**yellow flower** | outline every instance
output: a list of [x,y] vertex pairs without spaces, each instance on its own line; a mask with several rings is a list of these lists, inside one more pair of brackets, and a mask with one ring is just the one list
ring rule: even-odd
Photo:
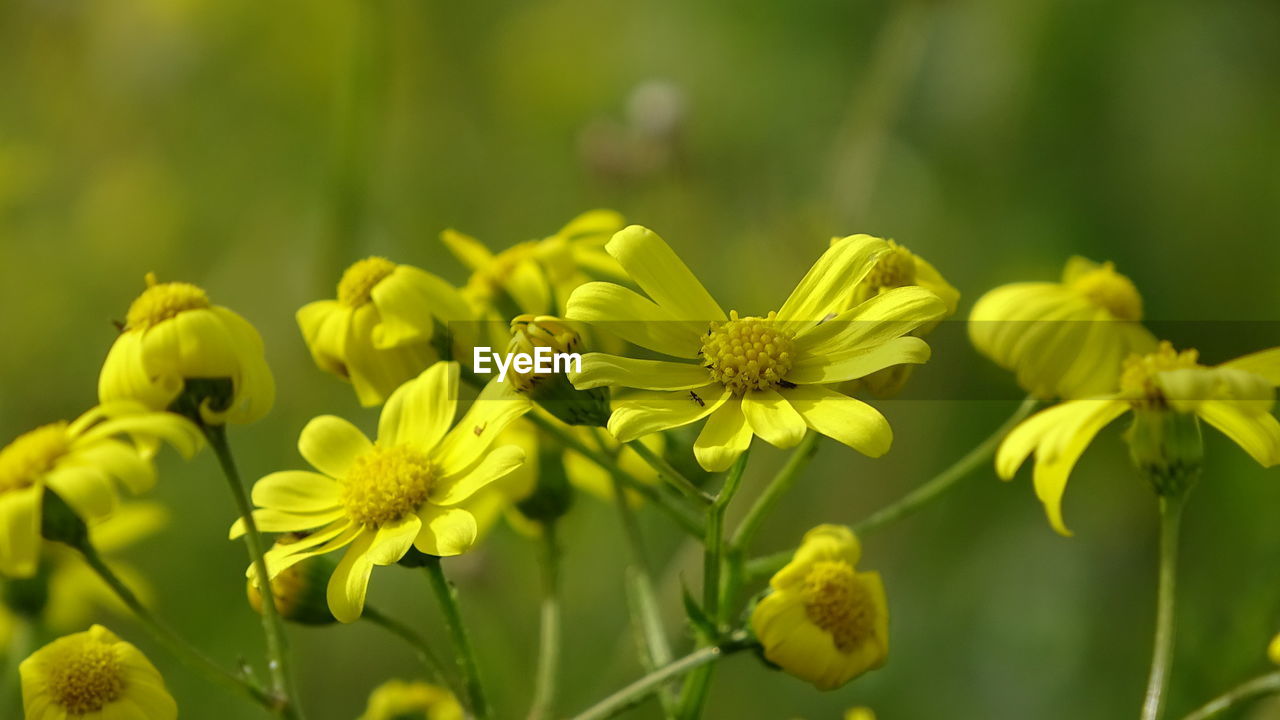
[[1011,479],[1025,459],[1034,451],[1036,458],[1033,477],[1037,495],[1044,505],[1050,523],[1060,534],[1071,535],[1062,520],[1061,500],[1072,467],[1100,429],[1128,411],[1134,411],[1137,418],[1197,418],[1220,430],[1266,468],[1280,463],[1280,424],[1270,413],[1274,400],[1274,387],[1280,383],[1280,348],[1258,352],[1210,368],[1200,364],[1195,349],[1177,353],[1168,342],[1162,342],[1154,353],[1133,356],[1125,361],[1118,382],[1118,390],[1106,395],[1064,402],[1034,415],[1012,431],[1001,444],[996,457],[997,472],[1005,480]]
[[[413,547],[429,555],[450,556],[465,552],[476,539],[476,519],[459,505],[480,489],[517,468],[525,457],[518,447],[489,448],[495,436],[530,408],[528,401],[505,385],[489,383],[459,423],[449,430],[457,405],[459,365],[441,362],[394,391],[381,412],[376,444],[349,422],[334,416],[318,416],[303,429],[299,441],[299,453],[320,472],[278,471],[259,480],[252,491],[258,527],[267,532],[309,532],[304,540],[277,546],[266,554],[270,577],[309,557],[347,548],[328,585],[328,601],[335,618],[351,623],[361,615],[372,565],[394,565]],[[244,532],[242,521],[232,528],[233,539]]]
[[[947,282],[935,268],[921,257],[893,241],[888,240],[889,249],[879,257],[874,267],[862,281],[852,286],[849,301],[841,309],[848,309],[898,287],[919,286],[931,292],[944,302],[946,310],[943,318],[953,315],[956,311],[960,297],[959,291]],[[851,395],[864,388],[873,396],[879,398],[891,397],[900,391],[912,374],[915,365],[905,364],[883,369],[847,384],[843,389]],[[929,323],[911,333],[918,337],[924,337],[936,327],[937,323]],[[831,244],[858,241],[854,238],[833,238]]]
[[1268,649],[1268,658],[1275,664],[1280,665],[1280,634],[1278,634],[1271,642]]
[[20,664],[25,720],[65,720],[69,718],[100,718],[104,720],[174,720],[177,716],[177,707],[156,667],[134,646],[122,640],[101,625],[95,625],[87,631],[60,638],[37,651]]
[[275,383],[265,360],[261,336],[243,317],[224,307],[212,305],[204,289],[182,282],[158,283],[154,274],[146,275],[147,289],[130,305],[124,325],[104,363],[99,380],[99,401],[134,400],[153,410],[168,410],[192,381],[200,381],[199,414],[204,424],[251,423],[265,415],[274,404]]
[[462,720],[464,713],[460,704],[449,690],[425,682],[392,680],[378,687],[370,696],[367,711],[357,720]]
[[315,362],[322,369],[352,383],[360,403],[365,406],[379,405],[398,387],[439,359],[446,331],[463,332],[472,315],[460,293],[441,278],[409,265],[399,265],[381,257],[370,257],[352,264],[344,273],[337,287],[337,299],[312,302],[297,311],[297,321]]
[[1142,324],[1142,299],[1131,280],[1115,271],[1113,263],[1096,264],[1082,257],[1072,257],[1065,267],[1062,282],[1023,282],[998,287],[979,298],[970,315],[969,334],[975,347],[1002,367],[1015,372],[1020,386],[1045,400],[1056,396],[1072,399],[1114,391],[1122,361],[1133,353],[1150,353],[1156,346],[1155,338]]
[[[83,627],[99,608],[106,608],[123,615],[129,612],[118,598],[84,562],[77,552],[60,543],[45,541],[41,563],[48,573],[37,573],[35,577],[6,581],[10,583],[39,583],[36,593],[44,599],[43,607],[9,608],[0,604],[0,647],[8,646],[18,613],[38,616],[50,629],[61,632]],[[122,549],[155,532],[167,521],[167,510],[157,503],[139,502],[123,505],[106,520],[89,526],[88,532],[94,546],[104,557],[113,570],[145,603],[149,603],[150,591],[145,577],[134,568],[114,557]],[[0,579],[0,590],[8,600],[13,588],[5,589],[5,581]]]
[[54,492],[85,521],[98,521],[112,514],[118,503],[117,482],[135,494],[149,489],[157,479],[149,451],[116,437],[126,433],[142,438],[167,440],[185,456],[190,456],[201,446],[201,433],[192,423],[175,414],[148,412],[136,403],[118,402],[96,407],[70,423],[63,421],[49,424],[23,434],[0,451],[0,538],[0,574],[16,577],[29,577],[35,573],[41,547],[43,502],[46,489]]
[[538,240],[523,242],[495,254],[474,238],[450,229],[441,233],[441,239],[452,253],[472,272],[464,291],[469,300],[493,320],[505,320],[521,313],[546,314],[563,314],[564,304],[574,288],[594,278],[625,279],[625,273],[603,249],[609,238],[624,226],[622,215],[610,210],[592,210],[576,217],[554,235]]
[[608,429],[621,442],[708,418],[693,447],[700,465],[710,471],[726,470],[757,436],[778,447],[795,446],[810,428],[874,457],[888,451],[893,435],[883,416],[869,405],[829,388],[898,364],[926,362],[930,347],[908,333],[943,316],[946,305],[929,291],[914,286],[891,289],[846,311],[842,309],[851,285],[862,281],[889,246],[882,240],[863,235],[834,245],[821,256],[779,310],[764,317],[740,317],[735,310],[728,316],[659,235],[636,225],[615,234],[606,247],[649,297],[611,283],[595,282],[580,286],[569,299],[568,318],[595,324],[641,347],[693,362],[635,359],[595,353],[582,356],[581,372],[569,374],[578,389],[608,386],[644,389],[619,401],[609,420]]
[[751,627],[764,648],[766,659],[822,690],[836,689],[859,675],[882,666],[888,653],[888,612],[882,580],[877,572],[857,572],[861,549],[856,536],[844,526],[821,525],[807,532],[792,560],[770,580],[771,592],[756,605],[751,617]]

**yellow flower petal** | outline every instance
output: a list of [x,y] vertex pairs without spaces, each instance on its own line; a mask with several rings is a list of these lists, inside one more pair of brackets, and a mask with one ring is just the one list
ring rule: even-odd
[[857,235],[837,243],[824,252],[802,279],[777,313],[778,320],[782,321],[786,330],[794,334],[841,311],[841,306],[850,286],[860,282],[873,267],[878,255],[888,249],[886,241],[866,235]]
[[655,360],[635,359],[597,353],[588,353],[582,356],[581,372],[569,372],[569,378],[577,389],[614,386],[655,390],[688,390],[706,385],[710,379],[707,371],[702,365]]
[[661,307],[678,320],[693,321],[704,325],[727,319],[724,312],[690,270],[662,238],[650,230],[639,225],[632,225],[616,233],[606,245],[606,249],[623,267],[640,288]]
[[183,379],[174,373],[158,374],[150,372],[144,355],[141,333],[122,333],[111,347],[105,360],[99,379],[98,389],[100,401],[105,404],[124,399],[135,400],[154,410],[167,408],[183,389]]
[[[268,575],[272,578],[292,566],[311,557],[335,551],[353,542],[365,529],[342,517],[301,539],[291,543],[274,545],[264,556],[266,562]],[[249,577],[254,577],[253,567],[251,564],[245,574]]]
[[251,423],[265,416],[274,405],[276,390],[274,378],[265,360],[263,344],[258,331],[245,319],[229,309],[215,306],[210,310],[223,325],[230,337],[238,369],[237,375],[233,377],[235,385],[235,398],[233,403],[225,412],[209,414],[202,411],[205,421],[211,423],[229,422],[239,424]]
[[358,620],[363,611],[372,564],[367,554],[375,537],[374,532],[366,530],[348,547],[342,560],[332,574],[327,589],[327,596],[330,609],[336,619],[344,623],[350,623]]
[[362,432],[347,420],[333,415],[324,415],[312,419],[301,432],[298,447],[301,454],[312,466],[333,478],[342,478],[357,458],[372,448],[372,444]]
[[515,391],[510,384],[491,381],[482,390],[465,415],[444,438],[433,455],[444,475],[449,476],[471,467],[496,438],[513,422],[531,409],[532,405],[528,397]]
[[910,286],[893,289],[876,296],[799,335],[796,340],[798,346],[817,356],[878,346],[892,339],[908,334],[923,325],[941,319],[946,313],[945,305],[935,294],[917,286]]
[[785,377],[789,382],[803,384],[830,384],[864,377],[888,367],[905,364],[923,364],[930,358],[931,350],[927,343],[919,337],[897,337],[878,345],[818,355],[805,350]]
[[296,512],[322,512],[340,506],[342,489],[339,483],[326,475],[305,471],[280,471],[268,475],[256,482],[252,490],[252,500],[256,506]]
[[741,401],[731,398],[709,416],[693,446],[694,454],[701,467],[710,472],[726,471],[750,445],[753,433],[744,413]]
[[375,348],[372,337],[382,321],[376,306],[372,304],[367,304],[354,311],[343,346],[346,364],[350,379],[362,405],[369,406],[379,404],[404,382],[414,377],[437,360],[437,354],[429,343],[419,343],[384,349]]
[[855,567],[861,558],[861,545],[856,535],[848,528],[842,525],[822,524],[806,532],[799,547],[788,564],[772,577],[770,586],[780,591],[803,583],[813,564],[820,561],[844,561]]
[[799,443],[807,430],[807,426],[802,416],[777,391],[767,389],[750,391],[744,394],[741,400],[741,404],[744,415],[753,432],[767,442],[781,448],[792,447]]
[[[626,443],[643,436],[691,423],[712,413],[731,396],[731,392],[720,384],[714,383],[689,391],[642,391],[631,394],[624,400],[617,403],[608,421],[608,430],[619,442]],[[694,395],[703,402],[698,402]]]
[[24,578],[34,576],[42,542],[40,524],[43,488],[37,484],[24,489],[0,493],[0,574],[10,577]]
[[1269,414],[1256,414],[1245,412],[1231,403],[1215,401],[1201,403],[1197,410],[1197,415],[1227,436],[1264,467],[1271,467],[1280,463],[1280,424],[1275,417]]
[[511,473],[525,461],[525,450],[517,446],[509,445],[494,449],[483,456],[479,463],[468,469],[457,474],[440,478],[430,491],[429,499],[434,505],[447,506],[454,505],[465,500],[489,484]]
[[411,514],[398,520],[379,527],[368,552],[369,559],[373,564],[383,566],[395,564],[404,556],[413,545],[422,528],[422,521],[417,515]]
[[485,246],[473,237],[451,229],[446,229],[440,233],[440,238],[450,252],[469,270],[474,272],[483,268],[492,260],[493,255]]
[[1240,357],[1222,364],[1220,367],[1242,370],[1264,378],[1274,386],[1280,386],[1280,348],[1272,348]]
[[671,312],[629,289],[608,282],[590,282],[574,290],[567,303],[566,317],[571,320],[590,323],[636,345],[674,357],[695,358],[701,350],[701,337],[708,325],[678,320]]
[[433,365],[416,378],[407,382],[395,391],[388,400],[380,415],[378,431],[378,444],[386,448],[408,443],[427,452],[437,445],[446,432],[456,413],[460,366],[453,362],[440,362]]
[[[72,442],[77,449],[97,444],[109,437],[128,434],[145,446],[157,440],[165,440],[185,458],[190,459],[203,445],[203,435],[195,424],[176,414],[165,412],[149,412],[138,414],[124,414],[111,417],[91,426]],[[142,451],[145,456],[155,449],[143,447]]]
[[349,371],[345,359],[345,346],[353,313],[351,308],[336,300],[322,300],[309,303],[297,311],[296,319],[305,341],[315,363],[323,370],[345,379],[350,379]]
[[1043,504],[1050,523],[1056,531],[1065,536],[1072,535],[1063,522],[1061,501],[1069,475],[1077,460],[1097,433],[1104,427],[1129,409],[1129,404],[1116,400],[1080,400],[1066,403],[1062,406],[1070,409],[1060,415],[1055,425],[1046,431],[1038,448],[1033,477],[1036,493]]
[[470,512],[459,508],[443,508],[427,504],[419,513],[423,526],[414,543],[415,547],[423,553],[444,557],[457,555],[467,551],[474,543],[478,533],[476,520]]
[[97,468],[68,466],[64,465],[48,473],[45,477],[44,483],[69,505],[79,516],[87,520],[99,520],[109,516],[118,505],[118,497],[109,477]]
[[[262,532],[296,532],[307,531],[324,526],[345,516],[345,511],[339,508],[315,513],[287,511],[271,508],[260,508],[255,510],[253,516],[258,530]],[[232,525],[229,538],[236,539],[246,532],[243,517]]]
[[873,407],[861,401],[822,386],[807,385],[780,391],[799,414],[806,425],[815,431],[832,438],[870,457],[880,457],[888,451],[892,443],[893,433],[886,419]]
[[372,288],[371,297],[378,310],[382,323],[374,328],[372,336],[374,347],[380,349],[431,341],[437,321],[443,325],[453,322],[469,320],[472,314],[458,290],[440,277],[411,266],[399,265],[392,273]]
[[154,486],[156,479],[155,467],[149,460],[144,458],[137,448],[118,440],[104,439],[74,449],[60,465],[70,471],[88,470],[96,474],[103,474],[118,481],[135,494],[145,492]]

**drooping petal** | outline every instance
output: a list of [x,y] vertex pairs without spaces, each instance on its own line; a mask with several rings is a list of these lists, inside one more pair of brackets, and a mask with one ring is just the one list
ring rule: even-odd
[[470,468],[453,475],[448,475],[440,478],[430,491],[429,499],[434,505],[447,506],[454,505],[465,500],[490,483],[509,474],[525,461],[525,450],[513,444],[496,448],[484,455],[480,462]]
[[336,619],[344,623],[350,623],[358,620],[363,611],[372,564],[368,552],[375,536],[373,532],[366,530],[348,547],[342,560],[332,574],[327,589],[327,596],[330,610]]
[[884,368],[905,364],[923,364],[930,358],[931,350],[927,343],[920,338],[907,336],[891,339],[879,345],[823,354],[813,354],[807,351],[799,357],[784,379],[801,384],[827,384],[865,377]]
[[135,494],[144,492],[152,488],[156,480],[156,474],[154,466],[149,460],[144,458],[137,448],[116,439],[105,439],[76,448],[63,459],[59,466],[70,470],[86,469],[98,474],[113,478]]
[[832,438],[870,457],[879,457],[888,451],[892,443],[892,431],[887,421],[875,408],[861,401],[822,386],[801,386],[783,390],[782,395],[800,415],[807,426],[817,432]]
[[462,419],[444,438],[437,448],[434,457],[445,476],[451,475],[471,466],[509,424],[530,410],[533,405],[526,395],[517,392],[511,384],[492,381],[485,386]]
[[442,508],[427,504],[419,513],[422,523],[422,528],[414,544],[417,549],[423,553],[444,557],[458,555],[468,550],[475,541],[478,533],[476,520],[471,513],[460,508]]
[[[337,520],[293,543],[282,544],[278,543],[265,553],[264,558],[266,562],[268,575],[273,578],[286,569],[308,558],[338,550],[354,541],[365,529],[361,526],[350,522],[345,517]],[[251,564],[245,574],[251,579],[254,575],[253,568]]]
[[687,390],[707,385],[709,378],[707,370],[699,364],[679,363],[665,361],[635,359],[598,353],[589,353],[582,356],[581,371],[570,371],[569,378],[577,389],[614,386],[654,390]]
[[130,331],[121,334],[110,349],[100,374],[98,390],[100,402],[106,403],[117,400],[137,400],[153,410],[166,409],[183,389],[183,381],[181,375],[171,370],[156,373],[150,368],[144,353],[141,332]]
[[422,520],[415,514],[408,514],[398,520],[385,524],[378,528],[368,553],[369,560],[374,564],[384,566],[394,564],[400,560],[412,546],[422,527]]
[[1245,412],[1228,402],[1211,401],[1202,403],[1198,408],[1197,414],[1208,423],[1227,436],[1264,467],[1271,467],[1280,463],[1280,423],[1272,414],[1258,414]]
[[345,358],[350,379],[362,405],[371,406],[379,404],[403,383],[419,374],[439,358],[432,344],[424,342],[407,344],[388,348],[375,348],[373,337],[375,330],[383,322],[376,305],[369,303],[354,311],[348,329],[348,335],[344,343]]
[[296,319],[314,361],[320,369],[349,380],[350,374],[346,359],[346,344],[353,313],[351,308],[335,300],[322,300],[307,304],[297,311]]
[[599,327],[633,344],[674,357],[695,358],[701,350],[701,335],[708,329],[709,324],[680,320],[666,309],[629,289],[607,282],[589,282],[574,290],[567,303],[566,317],[571,320],[586,322]]
[[485,267],[493,258],[492,253],[481,243],[473,237],[451,229],[446,229],[440,233],[440,239],[457,260],[473,272]]
[[201,409],[206,422],[230,422],[240,424],[252,423],[265,416],[274,405],[276,390],[274,378],[266,362],[262,340],[256,328],[240,315],[226,308],[216,306],[210,310],[221,322],[231,340],[236,359],[238,371],[233,378],[235,395],[234,402],[225,412],[211,413]]
[[403,444],[410,444],[425,451],[434,448],[445,434],[456,412],[459,374],[459,364],[452,362],[439,362],[427,369],[417,378],[405,383],[391,395],[381,413],[378,431],[378,444],[384,447],[392,447]]
[[620,442],[625,443],[648,434],[686,425],[707,416],[713,412],[731,396],[731,391],[716,382],[690,391],[647,391],[637,392],[617,403],[608,421],[608,431]]
[[252,499],[255,505],[266,508],[297,512],[322,512],[340,506],[342,489],[339,483],[326,475],[305,471],[280,471],[268,475],[259,480],[252,489]]
[[1038,448],[1033,478],[1037,496],[1043,504],[1050,523],[1056,531],[1065,536],[1072,535],[1063,522],[1061,501],[1069,475],[1079,457],[1100,430],[1129,409],[1129,404],[1116,400],[1082,400],[1063,404],[1071,408],[1070,412],[1062,415],[1057,424],[1046,432]]
[[45,484],[61,498],[81,517],[89,521],[102,519],[108,517],[118,505],[119,499],[109,477],[98,468],[85,466],[64,466],[54,469],[45,476]]
[[744,415],[754,434],[777,447],[784,448],[792,447],[799,443],[807,429],[806,422],[799,412],[778,392],[770,389],[748,391],[742,396],[741,404]]
[[640,288],[661,307],[671,313],[676,319],[696,322],[705,326],[714,321],[726,320],[724,312],[690,270],[662,238],[650,230],[633,224],[616,233],[606,245],[606,249],[623,267]]
[[1027,457],[1038,448],[1046,435],[1080,410],[1075,403],[1084,401],[1069,401],[1040,411],[1021,423],[1008,433],[1001,443],[996,454],[995,465],[998,476],[1004,480],[1011,480]]
[[889,248],[884,240],[866,235],[857,235],[836,243],[823,253],[796,287],[777,313],[777,319],[782,322],[785,329],[794,334],[841,311],[841,306],[850,286],[861,281],[874,266],[879,255]]
[[191,458],[203,445],[203,435],[194,423],[176,414],[165,412],[148,412],[139,414],[123,414],[108,418],[89,427],[78,437],[73,440],[73,447],[77,449],[94,445],[113,436],[128,435],[134,438],[146,457],[154,453],[156,440],[165,440],[187,459]]
[[394,271],[374,286],[370,293],[373,303],[377,306],[381,323],[374,327],[371,337],[375,349],[385,349],[415,343],[425,343],[432,339],[437,321],[446,326],[449,321],[462,321],[470,319],[471,313],[462,297],[454,287],[440,277],[408,265],[398,265]]
[[1240,357],[1222,364],[1220,367],[1231,368],[1248,372],[1264,378],[1274,386],[1280,386],[1280,348],[1272,348]]
[[333,415],[323,415],[313,419],[305,426],[300,435],[298,447],[301,454],[312,466],[333,478],[342,478],[358,457],[372,448],[372,444],[364,434],[349,421]]
[[43,487],[38,484],[24,489],[0,493],[0,574],[10,577],[24,578],[34,576],[42,543],[40,524]]
[[710,415],[693,445],[694,454],[701,467],[710,472],[726,471],[750,445],[753,433],[744,414],[741,401],[734,399],[729,399]]

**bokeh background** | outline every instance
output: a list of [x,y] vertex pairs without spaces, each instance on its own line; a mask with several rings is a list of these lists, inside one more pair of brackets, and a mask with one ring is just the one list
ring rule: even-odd
[[[305,302],[330,295],[344,265],[373,252],[464,280],[436,236],[453,226],[498,247],[550,233],[582,209],[610,206],[663,234],[725,304],[753,314],[776,307],[832,235],[865,232],[896,238],[929,259],[963,292],[962,315],[982,291],[1010,280],[1055,278],[1069,254],[1114,260],[1144,291],[1149,317],[1169,321],[1178,342],[1203,345],[1208,361],[1279,343],[1280,282],[1280,6],[1269,0],[851,2],[607,3],[574,0],[468,3],[398,0],[263,3],[244,0],[0,0],[0,443],[37,424],[76,415],[94,402],[98,367],[145,272],[196,282],[261,328],[280,389],[270,418],[231,433],[247,476],[299,466],[295,437],[310,416],[336,412],[372,429],[377,412],[358,408],[350,389],[313,368],[292,315]],[[1128,466],[1118,427],[1103,434],[1076,469],[1066,502],[1073,540],[1051,533],[1025,477],[1004,485],[985,466],[943,502],[865,540],[865,564],[884,573],[893,614],[889,665],[835,692],[821,693],[742,654],[721,665],[708,718],[835,718],[850,705],[870,705],[884,718],[1122,718],[1135,716],[1144,684],[1153,616],[1155,503]],[[1187,518],[1171,715],[1176,716],[1265,667],[1264,644],[1280,627],[1280,479],[1211,434],[1208,467]],[[1018,402],[1012,380],[976,355],[957,328],[941,331],[933,359],[901,399],[881,404],[896,429],[895,451],[875,462],[830,443],[757,541],[760,551],[787,548],[817,521],[852,522],[918,485],[984,437]],[[208,453],[187,464],[168,456],[155,497],[173,509],[169,527],[125,553],[154,585],[159,612],[225,663],[262,657],[257,621],[243,601],[244,549],[225,538],[234,510]],[[563,709],[580,710],[640,673],[627,642],[621,540],[610,506],[584,497],[566,523],[567,651]],[[521,716],[531,689],[537,620],[534,547],[506,528],[452,566],[501,718]],[[314,720],[355,718],[375,684],[417,674],[413,656],[373,626],[293,631],[301,680]],[[179,667],[128,618],[102,617],[159,663],[188,720],[262,716]],[[372,601],[442,639],[436,611],[420,574],[386,568],[373,577]],[[663,590],[671,627],[679,629],[679,574],[696,583],[697,560],[662,517],[647,517],[646,533],[671,566]],[[764,446],[755,451],[743,498],[758,490],[785,454]],[[652,703],[629,716],[657,717]]]

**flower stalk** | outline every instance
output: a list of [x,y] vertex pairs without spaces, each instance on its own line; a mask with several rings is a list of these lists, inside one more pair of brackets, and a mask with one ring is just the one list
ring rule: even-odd
[[434,682],[453,688],[455,683],[445,670],[445,666],[435,654],[426,640],[405,624],[373,607],[365,606],[361,619],[380,627],[401,639],[415,651],[428,674]]
[[1176,579],[1178,548],[1181,521],[1185,503],[1185,493],[1160,496],[1160,550],[1156,624],[1150,673],[1141,716],[1142,720],[1160,720],[1163,716],[1172,661],[1176,628],[1175,609]]
[[1211,720],[1232,708],[1254,699],[1271,694],[1280,694],[1280,670],[1256,677],[1237,686],[1185,716],[1181,720]]
[[529,715],[529,720],[543,720],[554,717],[561,652],[561,607],[560,594],[561,550],[557,537],[555,519],[542,524],[541,553],[541,563],[543,587],[540,622],[540,641],[533,703]]
[[457,665],[462,675],[466,691],[467,702],[476,720],[487,720],[491,717],[489,705],[479,675],[478,666],[473,648],[463,620],[457,598],[456,588],[450,583],[444,574],[440,558],[431,556],[424,566],[434,594],[442,611],[447,629],[454,646]]

